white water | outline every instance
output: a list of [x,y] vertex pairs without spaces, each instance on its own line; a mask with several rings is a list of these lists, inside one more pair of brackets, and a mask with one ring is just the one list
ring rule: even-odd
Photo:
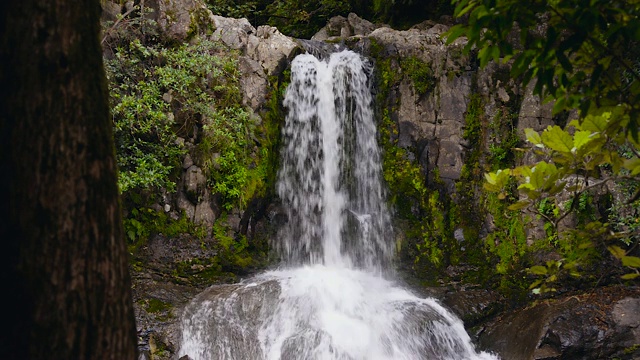
[[367,75],[370,66],[356,53],[346,51],[332,55],[326,63],[308,55],[300,55],[292,62],[292,78],[284,102],[288,114],[283,132],[284,147],[278,181],[278,193],[287,210],[288,222],[279,233],[279,242],[273,246],[284,259],[283,269],[265,273],[240,284],[212,287],[200,294],[185,310],[182,323],[183,333],[180,355],[188,355],[193,359],[266,359],[369,360],[414,359],[496,359],[493,355],[476,352],[461,322],[433,299],[418,297],[392,281],[391,260],[393,253],[393,239],[390,218],[384,202],[379,151],[376,143],[372,101]]

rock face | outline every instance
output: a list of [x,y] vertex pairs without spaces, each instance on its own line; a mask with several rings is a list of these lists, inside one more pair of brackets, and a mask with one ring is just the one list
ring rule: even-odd
[[480,330],[479,343],[482,348],[496,352],[504,359],[514,360],[571,359],[640,359],[640,340],[640,315],[640,292],[636,289],[614,287],[595,290],[594,294],[586,294],[562,298],[503,314]]
[[211,36],[211,40],[219,40],[231,48],[238,50],[242,53],[239,59],[239,64],[242,75],[240,82],[244,97],[244,103],[256,112],[260,112],[265,103],[268,92],[269,77],[278,76],[286,69],[293,57],[302,51],[300,45],[293,39],[283,35],[276,28],[269,26],[260,26],[256,29],[245,19],[234,19],[217,16],[212,16],[215,31]]
[[143,4],[154,10],[149,14],[157,23],[160,29],[166,37],[181,41],[185,41],[190,37],[202,33],[206,33],[212,21],[212,15],[204,3],[198,0],[150,0]]

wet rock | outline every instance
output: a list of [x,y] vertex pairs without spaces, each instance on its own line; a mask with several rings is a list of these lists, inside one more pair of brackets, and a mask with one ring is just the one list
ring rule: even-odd
[[582,359],[586,360],[611,358],[630,359],[640,357],[640,352],[635,348],[639,342],[638,334],[640,302],[640,292],[639,288],[617,287],[596,289],[594,293],[564,297],[503,314],[482,328],[479,337],[479,343],[482,348],[499,353],[503,359],[518,360],[545,359]]
[[495,292],[487,289],[460,289],[458,290],[448,291],[444,294],[440,296],[442,303],[446,306],[464,322],[466,328],[471,328],[488,319],[502,309],[504,305],[504,298]]

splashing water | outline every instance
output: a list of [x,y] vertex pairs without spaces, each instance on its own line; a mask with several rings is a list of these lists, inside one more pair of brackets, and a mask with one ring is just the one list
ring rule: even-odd
[[371,68],[361,56],[350,51],[331,54],[327,62],[307,54],[296,57],[292,62],[291,83],[287,90],[284,105],[289,110],[283,132],[282,166],[278,175],[277,191],[287,211],[288,221],[278,234],[279,242],[273,246],[284,259],[284,269],[265,273],[239,284],[214,286],[199,294],[185,310],[182,321],[182,342],[179,355],[188,355],[193,359],[269,359],[366,360],[425,359],[452,360],[498,359],[493,355],[476,352],[461,322],[433,299],[418,297],[390,281],[393,239],[389,214],[385,206],[381,174],[380,156],[375,137],[376,133],[368,78]]

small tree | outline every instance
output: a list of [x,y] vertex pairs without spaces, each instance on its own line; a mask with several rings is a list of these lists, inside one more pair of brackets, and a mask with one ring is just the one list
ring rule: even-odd
[[[563,127],[552,125],[541,133],[526,129],[526,138],[530,145],[528,151],[536,153],[542,161],[509,169],[504,169],[486,174],[485,190],[498,193],[502,199],[512,178],[517,180],[520,200],[510,206],[511,211],[527,208],[543,217],[562,242],[572,239],[618,239],[623,241],[607,243],[609,251],[633,272],[622,277],[630,280],[639,276],[640,258],[629,255],[640,240],[637,216],[628,224],[589,222],[581,230],[557,234],[560,222],[579,207],[587,192],[596,187],[615,182],[632,181],[631,192],[618,206],[630,206],[640,210],[638,179],[640,172],[640,147],[638,131],[640,118],[640,2],[625,0],[594,0],[587,2],[575,0],[539,0],[523,2],[516,0],[457,0],[455,14],[466,22],[452,27],[447,34],[448,44],[461,36],[467,36],[466,52],[476,51],[481,67],[492,61],[511,63],[511,76],[521,78],[525,85],[534,82],[534,93],[553,103],[553,114],[577,110],[577,118]],[[535,292],[552,289],[544,284],[556,281],[558,268],[575,272],[577,261],[552,262],[542,266],[533,266],[529,272],[543,277],[532,285]],[[571,199],[563,202],[560,193],[570,193]]]

